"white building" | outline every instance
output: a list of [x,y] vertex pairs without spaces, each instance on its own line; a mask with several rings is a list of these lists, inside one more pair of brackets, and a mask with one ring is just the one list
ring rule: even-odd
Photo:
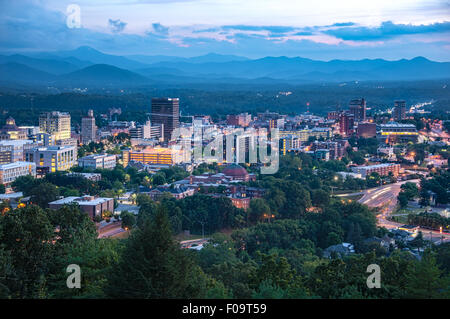
[[97,169],[113,169],[116,165],[116,155],[108,154],[95,154],[83,157],[78,160],[78,166],[86,168]]
[[54,140],[67,139],[71,137],[71,118],[69,113],[55,111],[51,112],[42,113],[39,118],[39,127],[41,132],[50,134],[54,136]]
[[0,147],[1,151],[10,152],[11,154],[11,162],[23,161],[24,159],[24,150],[34,147],[38,145],[34,145],[32,140],[2,140],[4,141],[0,141]]
[[36,176],[36,166],[33,162],[28,162],[18,161],[18,162],[0,165],[0,183],[6,185],[11,184],[17,177],[22,176],[29,175]]
[[25,155],[26,161],[34,162],[37,168],[51,172],[67,170],[76,164],[77,160],[77,152],[76,147],[72,146],[49,146],[47,147],[41,147],[32,149],[26,151]]

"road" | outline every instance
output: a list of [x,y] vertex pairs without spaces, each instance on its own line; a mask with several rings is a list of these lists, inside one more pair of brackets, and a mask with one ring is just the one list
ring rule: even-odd
[[205,244],[209,241],[209,238],[200,238],[198,239],[188,240],[182,241],[180,242],[181,248],[189,248],[194,246],[192,245],[201,246]]
[[[403,225],[403,224],[387,220],[387,217],[395,210],[397,203],[397,197],[401,189],[401,185],[407,182],[412,182],[417,184],[421,181],[415,179],[382,186],[377,188],[366,190],[358,194],[363,194],[363,196],[357,201],[370,207],[380,207],[380,213],[377,217],[377,222],[378,226],[387,228],[388,229],[395,229]],[[435,243],[438,244],[442,242],[450,242],[450,234],[447,233],[441,234],[437,231],[431,231],[428,229],[419,228],[423,235],[424,239],[431,240]]]
[[125,231],[121,226],[121,222],[114,222],[116,223],[111,223],[105,226],[98,228],[97,233],[98,231],[98,238],[103,238],[112,237]]

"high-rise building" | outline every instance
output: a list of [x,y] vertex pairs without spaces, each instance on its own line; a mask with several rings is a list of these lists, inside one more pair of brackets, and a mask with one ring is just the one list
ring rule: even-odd
[[354,114],[344,112],[340,114],[339,121],[339,131],[342,136],[348,136],[352,134],[354,125],[355,118]]
[[54,141],[58,140],[67,139],[71,138],[71,118],[69,114],[61,112],[55,111],[53,112],[46,112],[41,114],[39,118],[39,127],[41,132],[50,134],[54,136]]
[[137,125],[136,127],[132,128],[129,129],[131,139],[164,139],[164,124],[152,125],[150,121],[147,121],[145,124],[141,125]]
[[171,140],[172,133],[175,129],[179,127],[179,98],[152,98],[151,113],[151,121],[152,125],[156,125],[160,124],[164,125],[164,140]]
[[406,117],[406,102],[404,101],[396,101],[394,102],[393,117],[395,121],[400,121],[405,119]]
[[366,102],[364,98],[360,99],[355,99],[350,101],[349,108],[350,113],[354,115],[354,120],[357,122],[361,122],[366,120]]
[[89,110],[87,116],[82,117],[81,124],[81,140],[83,144],[86,144],[91,142],[92,141],[96,141],[96,137],[97,127],[95,123],[95,118],[93,112],[93,110]]

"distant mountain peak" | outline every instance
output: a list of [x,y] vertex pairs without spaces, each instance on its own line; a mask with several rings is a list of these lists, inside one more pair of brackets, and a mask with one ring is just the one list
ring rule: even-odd
[[414,58],[410,60],[413,61],[417,61],[415,62],[419,61],[430,62],[430,60],[422,56],[416,56],[418,57],[414,57]]

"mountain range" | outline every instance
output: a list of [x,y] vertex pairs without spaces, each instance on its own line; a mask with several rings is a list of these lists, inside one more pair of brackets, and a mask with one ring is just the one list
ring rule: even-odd
[[384,81],[445,79],[450,77],[450,62],[435,62],[422,57],[392,61],[378,59],[321,61],[298,57],[269,57],[254,59],[232,55],[209,54],[191,58],[159,55],[138,55],[122,56],[103,53],[90,47],[85,46],[69,51],[40,52],[26,55],[22,54],[0,55],[0,83],[10,85],[35,85],[60,87],[128,87],[161,84],[218,83],[287,83],[365,81]]

